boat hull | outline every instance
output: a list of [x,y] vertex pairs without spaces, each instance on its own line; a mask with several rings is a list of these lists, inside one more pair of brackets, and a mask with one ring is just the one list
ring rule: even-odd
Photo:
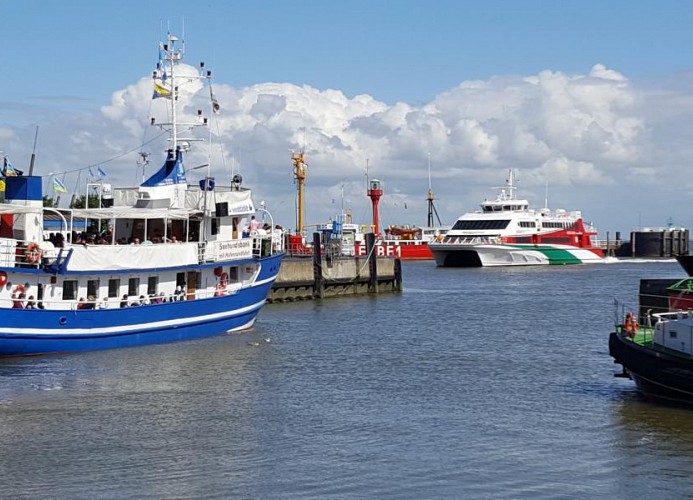
[[488,267],[511,266],[546,265],[564,265],[581,264],[591,262],[598,262],[602,260],[602,256],[588,249],[567,246],[549,245],[512,245],[508,244],[490,245],[461,245],[446,243],[433,243],[429,246],[438,267]]
[[262,259],[262,269],[253,285],[226,296],[113,309],[79,310],[66,311],[44,310],[5,309],[0,316],[0,356],[18,356],[65,352],[74,352],[156,344],[201,338],[250,328],[254,323],[258,313],[265,302],[278,272],[283,254]]
[[[416,244],[379,244],[375,245],[374,253],[379,257],[392,257],[404,260],[433,260],[433,255],[428,244],[424,243]],[[355,247],[355,252],[357,256],[367,256],[366,245],[357,244]]]
[[609,352],[616,362],[622,365],[635,383],[638,390],[645,396],[689,405],[693,403],[693,361],[655,349],[635,343],[620,333],[612,332],[609,338]]

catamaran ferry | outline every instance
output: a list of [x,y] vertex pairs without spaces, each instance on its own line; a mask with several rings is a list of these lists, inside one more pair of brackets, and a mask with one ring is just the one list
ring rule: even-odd
[[592,239],[597,233],[593,226],[584,222],[581,211],[552,210],[546,208],[538,210],[530,209],[528,201],[516,198],[514,174],[511,169],[506,183],[495,200],[481,203],[481,210],[462,215],[447,233],[428,244],[438,267],[467,267],[576,264],[601,261],[604,256],[602,249],[592,243]]

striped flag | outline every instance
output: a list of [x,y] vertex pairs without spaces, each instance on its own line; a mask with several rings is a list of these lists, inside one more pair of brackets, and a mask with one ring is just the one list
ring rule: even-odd
[[58,192],[62,193],[66,193],[67,191],[66,187],[65,186],[62,181],[60,181],[57,177],[53,177],[53,189]]

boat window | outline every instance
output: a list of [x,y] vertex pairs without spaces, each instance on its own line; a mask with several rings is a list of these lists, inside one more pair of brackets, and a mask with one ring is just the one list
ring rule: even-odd
[[234,283],[239,281],[238,267],[232,266],[229,270],[229,282]]
[[176,274],[176,286],[181,286],[181,287],[185,285],[185,273],[183,272],[181,272]]
[[111,298],[119,297],[120,295],[120,279],[109,279],[108,284],[108,297]]
[[87,283],[87,296],[89,296],[98,297],[99,293],[99,289],[100,285],[99,280],[88,280]]
[[677,338],[677,332],[672,330],[670,330],[669,335],[669,337],[673,339]]
[[534,221],[520,221],[519,223],[519,227],[523,227],[528,228],[536,227],[536,225]]
[[147,289],[147,295],[151,296],[152,295],[158,295],[158,276],[151,276],[148,278]]
[[220,218],[211,218],[211,235],[215,235],[219,233],[220,222]]
[[494,230],[505,229],[511,221],[509,220],[458,220],[452,228],[454,230]]
[[139,295],[139,289],[140,281],[138,277],[133,277],[135,278],[129,278],[128,283],[128,295],[138,297]]
[[77,296],[78,282],[77,280],[64,280],[62,290],[63,291],[62,298],[64,300],[76,300]]

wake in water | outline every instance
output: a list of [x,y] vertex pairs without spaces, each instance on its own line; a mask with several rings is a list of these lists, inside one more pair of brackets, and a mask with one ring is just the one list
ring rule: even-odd
[[602,261],[596,262],[602,264],[612,264],[635,263],[675,263],[677,262],[675,258],[650,258],[616,257],[605,257]]

